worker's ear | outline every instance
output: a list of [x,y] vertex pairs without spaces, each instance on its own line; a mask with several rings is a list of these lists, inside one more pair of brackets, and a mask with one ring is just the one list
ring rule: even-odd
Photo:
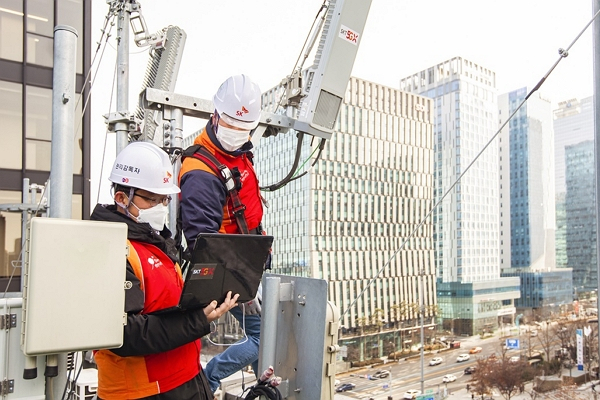
[[129,200],[127,196],[124,192],[120,191],[117,191],[114,195],[114,200],[116,204],[126,207],[129,205]]

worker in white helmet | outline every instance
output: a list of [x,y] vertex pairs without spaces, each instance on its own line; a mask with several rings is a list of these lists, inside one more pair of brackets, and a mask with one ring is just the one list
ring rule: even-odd
[[181,192],[174,182],[173,169],[167,154],[156,145],[146,142],[136,142],[129,145],[118,154],[109,179],[113,184],[114,205],[97,205],[91,216],[92,220],[127,223],[129,254],[127,258],[125,308],[127,323],[124,327],[123,346],[117,349],[99,350],[94,357],[98,367],[98,398],[103,399],[184,399],[213,400],[212,392],[199,362],[201,346],[200,338],[210,332],[210,322],[215,320],[236,305],[238,295],[228,294],[224,302],[219,305],[214,301],[203,309],[163,313],[155,313],[176,306],[179,302],[183,285],[181,271],[177,262],[178,252],[170,232],[165,226],[167,211],[171,196]]
[[[195,140],[194,145],[184,151],[180,174],[181,200],[180,207],[183,232],[189,248],[193,248],[198,233],[252,234],[263,234],[262,224],[263,206],[259,190],[259,184],[253,165],[251,133],[259,124],[261,113],[261,90],[247,75],[235,75],[223,82],[213,98],[215,110],[207,125]],[[257,299],[229,310],[245,329],[247,338],[228,348],[208,362],[206,372],[211,388],[216,391],[222,379],[250,364],[257,373],[260,332],[261,291],[259,287]],[[231,171],[231,180],[224,176],[224,169]]]

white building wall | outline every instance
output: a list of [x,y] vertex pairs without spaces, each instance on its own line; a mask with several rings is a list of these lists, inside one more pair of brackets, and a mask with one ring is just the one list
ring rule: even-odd
[[[470,61],[456,57],[400,81],[401,89],[434,98],[436,117],[434,131],[436,173],[434,185],[436,203],[448,191],[494,134],[497,126],[497,95],[495,85],[495,73]],[[487,148],[441,203],[441,209],[436,212],[437,224],[437,234],[436,243],[438,276],[445,282],[473,282],[497,279],[500,275],[499,260],[499,207],[498,146],[495,140]]]

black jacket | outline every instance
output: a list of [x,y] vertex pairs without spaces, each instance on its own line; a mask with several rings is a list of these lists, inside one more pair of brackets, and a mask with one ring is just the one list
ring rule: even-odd
[[[144,295],[140,287],[140,283],[129,263],[127,263],[126,272],[126,280],[132,282],[132,288],[125,291],[125,311],[127,315],[127,324],[124,328],[123,347],[110,350],[120,356],[139,356],[158,353],[174,349],[204,336],[210,332],[210,325],[206,318],[203,309],[153,315],[140,314],[144,306]],[[115,205],[97,205],[91,216],[91,220],[126,223],[128,227],[128,239],[149,243],[159,248],[174,261],[176,261],[178,252],[169,230],[165,228],[159,235],[146,223],[138,223],[118,211]]]

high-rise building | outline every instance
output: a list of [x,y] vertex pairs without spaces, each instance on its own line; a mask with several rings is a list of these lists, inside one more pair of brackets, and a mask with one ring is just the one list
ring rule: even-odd
[[581,142],[594,139],[594,128],[593,97],[588,97],[580,100],[576,98],[560,102],[558,107],[554,112],[555,152],[555,171],[556,209],[556,258],[558,267],[568,267],[567,252],[567,239],[566,234],[567,224],[565,204],[566,192],[565,167],[565,150],[566,146],[577,144]]
[[[341,343],[348,346],[350,358],[379,357],[411,343],[410,332],[416,333],[418,324],[419,284],[423,279],[423,302],[426,307],[426,326],[434,326],[435,302],[435,277],[431,219],[425,219],[431,205],[433,190],[432,100],[356,78],[351,78],[337,121],[333,137],[325,143],[321,156],[314,164],[310,157],[318,151],[321,139],[311,137],[304,140],[295,177],[300,177],[278,190],[265,195],[269,204],[265,219],[265,230],[276,237],[273,249],[273,272],[326,279],[329,285],[329,297],[343,312]],[[263,186],[274,184],[286,176],[293,165],[298,138],[292,132],[261,139],[255,155],[257,172]],[[272,113],[283,92],[281,86],[264,93],[263,103]],[[350,355],[351,349],[364,349],[360,354]]]
[[[501,244],[500,264],[503,270],[510,268],[530,268],[535,271],[547,271],[555,268],[555,245],[554,146],[551,103],[536,91],[513,117],[500,134],[498,139],[500,160],[500,190],[502,201],[500,202]],[[499,123],[503,124],[522,102],[527,94],[527,88],[523,88],[499,96]]]
[[551,102],[536,92],[516,111],[518,106],[522,104],[529,92],[526,87],[499,96],[499,125],[504,124],[513,113],[514,115],[498,136],[499,147],[500,209],[500,263],[503,276],[521,277],[521,297],[515,301],[516,308],[536,308],[553,304],[557,306],[572,302],[571,270],[556,270],[555,251],[554,138],[552,126],[552,115]]
[[565,146],[565,178],[566,186],[565,205],[566,227],[566,242],[567,264],[573,271],[573,287],[578,293],[598,290],[597,267],[597,254],[596,243],[597,233],[596,210],[596,190],[594,161],[595,157],[594,141],[589,140],[575,144]]
[[[500,278],[499,247],[499,201],[504,201],[499,197],[498,141],[488,143],[496,131],[498,118],[495,72],[461,57],[456,57],[400,80],[400,89],[433,98],[435,106],[434,139],[434,198],[437,205],[434,215],[434,237],[438,283],[438,303],[441,309],[444,328],[453,330],[456,334],[474,334],[496,328],[504,315],[514,315],[513,299],[519,297],[518,278]],[[486,145],[486,150],[479,154]]]
[[[0,123],[3,127],[2,136],[3,144],[0,148],[0,205],[21,204],[24,179],[29,179],[30,184],[43,185],[49,179],[51,146],[52,114],[53,53],[53,33],[55,25],[67,25],[76,29],[78,33],[76,64],[76,85],[75,90],[78,95],[84,91],[84,79],[90,67],[91,35],[91,3],[83,0],[0,0]],[[81,116],[86,92],[84,98],[76,103],[76,125],[73,166],[73,218],[80,218],[90,214],[89,181],[90,175],[89,156],[90,119],[88,114]],[[1,207],[6,229],[4,240],[0,245],[5,254],[20,255],[21,231],[21,213],[5,212],[11,207]],[[11,291],[20,287],[20,277],[15,277],[11,280]],[[0,276],[0,290],[4,291],[8,277]]]

